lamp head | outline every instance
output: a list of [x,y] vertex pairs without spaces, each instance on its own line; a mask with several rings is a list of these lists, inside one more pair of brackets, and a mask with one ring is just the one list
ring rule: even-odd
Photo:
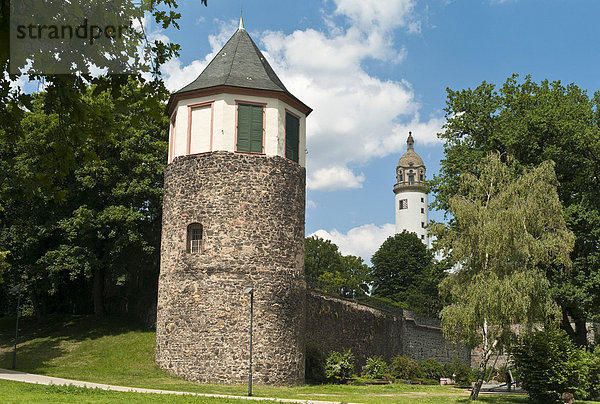
[[253,287],[247,287],[244,291],[245,294],[249,294],[253,293]]

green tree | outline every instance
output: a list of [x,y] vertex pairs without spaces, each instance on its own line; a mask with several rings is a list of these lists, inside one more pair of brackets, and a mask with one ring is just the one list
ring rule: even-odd
[[349,255],[345,256],[340,253],[337,246],[330,241],[322,239],[316,236],[312,236],[305,239],[305,274],[307,285],[310,288],[336,294],[345,297],[352,298],[358,295],[364,294],[367,289],[370,278],[370,268],[363,262],[362,258]]
[[0,252],[0,283],[4,282],[3,281],[2,275],[4,271],[5,271],[7,267],[7,263],[5,262],[6,256],[9,253],[6,251],[2,252]]
[[[156,274],[158,270],[158,237],[160,225],[156,210],[156,196],[161,197],[162,179],[158,185],[154,181],[161,178],[163,158],[158,166],[144,157],[157,152],[157,145],[165,149],[164,87],[158,79],[161,65],[178,54],[180,47],[176,43],[146,40],[145,33],[123,44],[130,49],[145,50],[149,56],[155,81],[141,85],[137,94],[131,94],[131,82],[142,83],[141,75],[117,74],[93,77],[86,73],[88,65],[78,64],[74,68],[77,74],[51,75],[8,74],[11,0],[0,0],[0,65],[4,73],[0,79],[0,250],[10,251],[6,258],[11,268],[5,272],[6,285],[0,287],[0,293],[5,293],[9,285],[23,284],[38,316],[42,321],[50,303],[71,312],[82,310],[88,290],[86,280],[95,276],[91,249],[76,244],[85,239],[84,229],[69,225],[80,222],[65,220],[77,212],[85,216],[78,208],[84,206],[104,221],[95,225],[99,229],[122,224],[128,229],[137,228],[129,237],[122,237],[116,242],[115,230],[99,237],[107,237],[109,248],[96,246],[95,255],[115,260],[115,252],[122,258],[128,256],[133,264],[120,262],[120,268],[106,275],[104,284],[115,293],[115,284],[121,289],[118,297],[140,295],[133,285],[145,293],[156,285],[156,275],[140,276],[140,268],[145,267]],[[177,0],[158,0],[142,4],[126,2],[122,6],[143,8],[161,28],[178,27],[179,17]],[[129,187],[111,171],[105,184],[100,181],[94,186],[83,182],[82,168],[91,169],[100,178],[106,168],[97,162],[106,158],[109,150],[116,154],[109,158],[119,161],[119,170],[133,170]],[[44,82],[44,93],[35,95],[26,94],[10,85],[22,77]],[[92,192],[110,183],[120,186],[123,198],[117,201],[116,191],[106,205],[111,211],[103,212],[98,209],[108,192],[100,192],[94,200]],[[137,186],[139,198],[149,188],[155,189],[140,206],[138,198],[127,204],[125,193],[132,194]],[[138,252],[142,249],[145,254],[126,254],[131,247]],[[129,214],[119,213],[119,205],[129,209]],[[140,180],[144,170],[151,172],[145,180]],[[72,6],[60,9],[66,13],[75,10]],[[150,127],[157,123],[160,127],[160,134]],[[36,57],[34,63],[39,66],[45,60]],[[97,299],[96,312],[101,314],[101,305]],[[95,101],[108,99],[106,106]],[[134,133],[126,146],[126,136]],[[135,52],[137,57],[146,60],[139,52]]]
[[388,238],[374,254],[371,261],[373,265],[372,273],[374,280],[374,296],[389,299],[397,303],[404,303],[421,315],[436,317],[441,309],[442,303],[438,291],[438,284],[444,278],[446,267],[441,263],[436,263],[432,253],[414,233],[409,233],[405,231]]
[[[89,293],[87,279],[91,280],[94,311],[99,318],[104,315],[106,290],[121,287],[123,292],[114,300],[120,300],[127,295],[133,297],[143,291],[131,289],[142,280],[157,279],[162,189],[162,170],[166,157],[168,119],[163,113],[167,92],[161,82],[142,83],[131,77],[116,98],[111,91],[89,88],[84,100],[92,113],[66,125],[61,124],[58,114],[47,112],[45,107],[49,100],[46,93],[35,94],[32,110],[23,116],[22,133],[13,143],[4,138],[3,162],[10,162],[13,168],[3,174],[3,191],[0,196],[3,209],[0,213],[0,247],[10,251],[6,261],[11,264],[9,277],[12,284],[24,284],[40,320],[45,317],[48,296],[61,296],[65,300],[83,301]],[[63,142],[64,138],[79,139],[76,145]]]
[[321,238],[317,236],[310,236],[305,239],[305,276],[308,288],[318,289],[319,277],[325,273],[333,273],[342,265],[341,260],[341,256],[336,245],[330,241]]
[[566,226],[556,188],[557,184],[553,162],[545,162],[534,168],[522,170],[518,168],[510,157],[506,157],[507,163],[502,162],[500,154],[491,154],[477,167],[478,175],[462,174],[458,194],[449,199],[449,212],[455,217],[452,225],[435,225],[431,231],[438,239],[437,246],[458,265],[454,273],[443,281],[441,287],[449,296],[451,304],[444,307],[441,312],[443,331],[448,338],[463,341],[471,346],[481,345],[482,352],[477,381],[471,395],[471,399],[477,399],[490,356],[508,342],[512,335],[511,325],[520,324],[526,326],[546,321],[559,314],[549,294],[549,282],[542,268],[553,266],[566,273],[572,264],[569,255],[573,247],[574,237]]
[[[548,325],[542,330],[527,333],[520,338],[520,343],[514,348],[514,359],[517,370],[521,375],[523,386],[532,400],[541,403],[557,403],[562,402],[561,397],[562,393],[567,392],[573,393],[579,399],[586,399],[590,386],[590,378],[589,369],[586,363],[587,353],[577,348],[564,331]],[[590,353],[589,357],[594,358]]]
[[[556,270],[548,273],[554,298],[561,308],[563,321],[562,326],[579,345],[587,344],[586,320],[600,317],[600,245],[597,241],[600,236],[600,92],[591,97],[574,84],[564,85],[558,81],[534,83],[529,75],[521,80],[514,74],[500,87],[484,82],[476,88],[456,91],[448,89],[446,116],[447,122],[439,136],[444,140],[445,157],[442,161],[440,175],[434,177],[431,186],[437,196],[434,205],[448,211],[451,196],[458,192],[461,174],[468,173],[477,174],[477,166],[490,151],[512,155],[517,165],[532,168],[547,160],[554,160],[556,176],[559,182],[558,194],[564,209],[567,225],[576,235],[575,245],[571,257],[574,267],[568,275]],[[576,329],[572,329],[569,317],[575,321]]]

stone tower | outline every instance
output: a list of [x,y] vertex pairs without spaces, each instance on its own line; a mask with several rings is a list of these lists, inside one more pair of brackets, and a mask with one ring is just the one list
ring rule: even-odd
[[250,337],[250,296],[243,291],[250,286],[254,289],[253,382],[261,384],[298,384],[304,381],[305,282],[304,275],[306,117],[312,110],[287,90],[244,28],[240,19],[240,27],[200,75],[193,82],[171,95],[166,109],[171,119],[168,164],[166,168],[156,335],[156,361],[159,366],[178,376],[194,381],[216,383],[243,383],[248,381]]
[[395,230],[397,234],[406,231],[410,233],[415,233],[428,247],[430,241],[425,227],[428,223],[428,197],[423,186],[426,178],[426,168],[421,158],[414,150],[414,140],[410,131],[407,141],[407,151],[400,159],[397,166],[396,171],[397,182],[394,186],[393,190],[395,194]]

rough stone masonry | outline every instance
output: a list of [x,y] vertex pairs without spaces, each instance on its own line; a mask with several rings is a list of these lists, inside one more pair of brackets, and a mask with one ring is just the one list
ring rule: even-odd
[[[254,287],[253,370],[254,381],[261,384],[298,384],[304,382],[305,322],[304,242],[305,204],[305,168],[283,157],[221,152],[213,152],[199,155],[178,157],[166,168],[157,319],[156,362],[161,367],[176,375],[192,381],[215,383],[238,383],[247,381],[249,352],[250,298],[243,290],[250,285]],[[191,253],[187,247],[188,229],[189,224],[202,225],[202,247],[199,253]]]

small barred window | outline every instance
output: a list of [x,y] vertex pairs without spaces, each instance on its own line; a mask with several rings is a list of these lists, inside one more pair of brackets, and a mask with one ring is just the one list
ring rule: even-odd
[[187,237],[187,253],[202,253],[203,229],[202,224],[194,223],[188,226]]

